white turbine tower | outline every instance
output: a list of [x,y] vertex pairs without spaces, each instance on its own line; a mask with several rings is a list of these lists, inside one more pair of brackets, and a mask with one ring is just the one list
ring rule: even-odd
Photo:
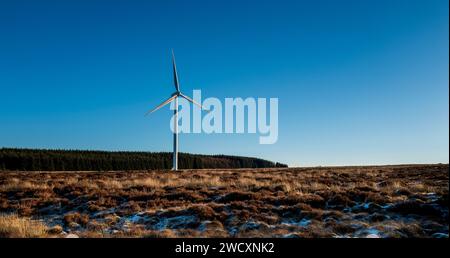
[[178,98],[181,97],[198,106],[202,109],[204,109],[202,106],[191,98],[185,95],[180,91],[175,59],[173,49],[172,51],[172,61],[173,69],[174,83],[176,91],[166,100],[152,110],[148,111],[146,114],[152,113],[166,105],[175,100],[174,120],[173,145],[173,170],[178,170]]

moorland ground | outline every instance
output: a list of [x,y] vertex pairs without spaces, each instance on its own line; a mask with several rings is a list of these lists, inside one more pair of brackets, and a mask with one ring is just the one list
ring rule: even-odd
[[202,170],[184,170],[177,172],[163,170],[120,172],[0,172],[0,237],[224,237],[448,237],[448,214],[449,164],[432,165],[412,165],[390,166],[293,168]]

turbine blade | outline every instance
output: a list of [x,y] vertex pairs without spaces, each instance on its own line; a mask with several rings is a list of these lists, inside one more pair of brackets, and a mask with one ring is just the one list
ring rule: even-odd
[[187,96],[182,93],[180,93],[180,97],[181,96],[187,100],[201,108],[203,110],[209,111],[209,110],[205,108],[200,104],[195,101],[191,98]]
[[176,98],[177,96],[175,95],[171,97],[166,100],[158,106],[151,110],[146,113],[145,115],[147,115],[154,112],[159,109],[166,105]]
[[174,53],[172,48],[172,62],[173,68],[174,84],[177,92],[181,91],[179,89],[179,84],[177,72],[175,58]]

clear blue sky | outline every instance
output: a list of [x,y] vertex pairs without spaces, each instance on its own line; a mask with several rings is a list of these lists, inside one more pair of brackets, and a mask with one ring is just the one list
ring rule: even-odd
[[170,47],[175,49],[182,90],[191,95],[193,89],[202,89],[203,97],[279,97],[279,141],[273,145],[259,145],[256,134],[230,135],[185,134],[180,136],[180,152],[254,156],[287,163],[292,166],[368,164],[432,163],[449,161],[449,8],[447,0],[426,0],[254,1],[77,1],[0,1],[0,147],[58,148],[73,149],[171,151],[172,137],[168,124],[171,112],[168,107],[148,117],[142,116],[147,110],[157,105],[173,91],[170,61]]

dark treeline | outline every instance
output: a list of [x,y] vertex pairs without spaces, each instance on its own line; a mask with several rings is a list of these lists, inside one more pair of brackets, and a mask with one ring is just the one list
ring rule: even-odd
[[[162,152],[157,153],[149,152],[118,152],[96,151],[72,150],[49,150],[0,148],[0,170],[25,171],[99,171],[122,170],[172,169],[172,153]],[[256,168],[287,167],[287,165],[256,158],[220,155],[204,155],[183,153],[179,153],[179,169],[225,168]]]

